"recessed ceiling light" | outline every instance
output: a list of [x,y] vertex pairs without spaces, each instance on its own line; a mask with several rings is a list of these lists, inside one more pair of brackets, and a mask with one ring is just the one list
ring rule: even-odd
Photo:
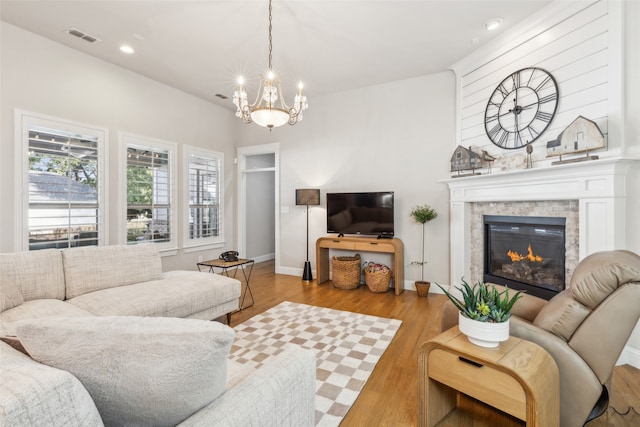
[[130,46],[128,45],[121,45],[120,47],[120,51],[126,54],[131,54],[135,53],[134,49]]
[[483,24],[483,25],[487,30],[492,31],[496,29],[503,23],[503,19],[501,18],[492,18],[488,20]]

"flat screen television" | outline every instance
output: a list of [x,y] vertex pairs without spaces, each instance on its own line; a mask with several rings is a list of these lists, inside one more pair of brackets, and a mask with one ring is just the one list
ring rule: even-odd
[[327,213],[327,233],[363,235],[375,235],[382,238],[394,236],[394,191],[384,192],[366,192],[332,193],[326,193]]

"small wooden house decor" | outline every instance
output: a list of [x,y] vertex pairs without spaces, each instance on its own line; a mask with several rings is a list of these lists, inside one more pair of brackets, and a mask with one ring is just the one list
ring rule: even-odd
[[[457,172],[457,175],[453,175],[453,177],[473,175],[478,175],[475,170],[483,167],[483,161],[480,155],[472,151],[470,147],[469,149],[458,145],[451,158],[451,172]],[[459,173],[466,170],[470,170],[470,173],[463,174]]]
[[[604,136],[596,123],[582,116],[578,116],[573,122],[558,135],[557,139],[547,142],[547,157],[552,157],[559,156],[559,160],[551,163],[552,165],[566,163],[598,159],[598,156],[589,155],[589,151],[600,149],[605,147]],[[567,160],[561,159],[564,154],[586,153],[584,157],[580,157]]]

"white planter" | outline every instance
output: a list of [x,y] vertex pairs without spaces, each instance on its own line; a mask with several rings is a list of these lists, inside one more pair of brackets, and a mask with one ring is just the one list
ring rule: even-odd
[[459,314],[459,328],[461,332],[465,334],[471,343],[484,347],[497,347],[500,342],[508,340],[509,336],[509,320],[500,323],[482,322],[467,318],[460,313]]

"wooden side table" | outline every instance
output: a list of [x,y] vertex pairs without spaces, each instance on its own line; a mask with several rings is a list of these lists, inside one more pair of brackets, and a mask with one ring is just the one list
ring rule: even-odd
[[534,343],[514,337],[494,348],[479,347],[469,342],[456,326],[424,343],[419,352],[419,395],[418,426],[447,425],[446,421],[457,419],[462,394],[469,396],[515,418],[525,422],[514,424],[541,427],[559,427],[559,379],[557,365],[551,356],[541,347]]
[[[235,278],[239,268],[241,269],[245,280],[245,286],[238,311],[248,308],[254,305],[254,298],[249,283],[255,261],[251,259],[245,259],[239,258],[235,261],[225,261],[221,259],[210,260],[197,263],[198,271],[201,271],[200,267],[208,267],[210,273],[215,273],[215,269],[220,269],[222,274],[227,275],[225,276]],[[248,290],[251,300],[251,304],[244,306],[244,302]],[[229,269],[234,268],[232,277],[229,273]],[[249,267],[248,273],[245,267]]]

